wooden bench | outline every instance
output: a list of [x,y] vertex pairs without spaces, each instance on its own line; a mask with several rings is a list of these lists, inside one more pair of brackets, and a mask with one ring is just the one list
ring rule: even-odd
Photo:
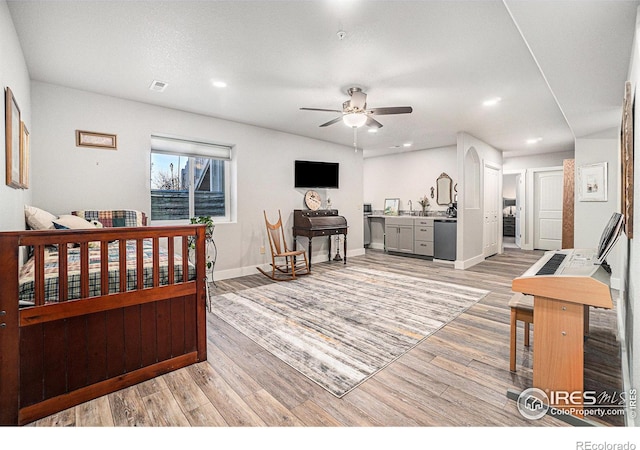
[[524,345],[528,347],[530,346],[530,326],[533,322],[533,315],[534,297],[530,295],[526,295],[522,293],[517,293],[513,295],[508,304],[511,311],[510,336],[510,371],[516,371],[516,365],[517,321],[524,321]]

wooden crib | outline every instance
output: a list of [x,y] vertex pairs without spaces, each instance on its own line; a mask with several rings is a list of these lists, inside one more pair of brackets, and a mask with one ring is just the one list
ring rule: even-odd
[[[205,227],[201,225],[105,228],[100,229],[0,232],[0,425],[22,425],[89,400],[206,359],[206,282]],[[33,253],[31,282],[21,284],[20,248]],[[57,264],[57,281],[50,274],[51,257]],[[78,266],[71,275],[72,254]]]

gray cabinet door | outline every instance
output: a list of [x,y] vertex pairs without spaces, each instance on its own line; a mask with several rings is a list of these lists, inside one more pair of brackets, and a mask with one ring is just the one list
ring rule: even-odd
[[385,250],[390,251],[408,253],[413,253],[414,249],[414,241],[413,226],[403,225],[387,225],[385,228]]
[[399,235],[398,244],[400,252],[413,253],[414,251],[414,231],[413,226],[399,226]]

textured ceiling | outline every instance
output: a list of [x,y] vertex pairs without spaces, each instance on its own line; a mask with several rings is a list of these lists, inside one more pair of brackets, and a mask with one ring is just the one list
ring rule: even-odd
[[[340,122],[325,128],[318,125],[337,117],[338,113],[301,111],[300,107],[340,109],[349,87],[360,86],[368,95],[368,107],[413,106],[412,114],[376,117],[384,126],[375,135],[359,128],[356,142],[367,156],[456,144],[456,132],[466,131],[512,156],[573,149],[574,136],[615,136],[620,120],[624,81],[627,77],[638,1],[414,1],[296,1],[8,1],[9,7],[32,79],[241,122],[353,147],[354,133]],[[152,92],[148,88],[153,79],[169,83],[165,92]],[[481,105],[484,100],[498,96],[503,100],[492,108]],[[212,87],[212,80],[224,80],[228,86],[223,89]],[[543,139],[533,147],[525,141],[536,136]],[[347,34],[342,40],[337,35],[341,29]]]

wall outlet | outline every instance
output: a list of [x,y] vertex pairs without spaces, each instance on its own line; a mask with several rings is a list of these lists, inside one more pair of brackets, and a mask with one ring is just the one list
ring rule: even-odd
[[260,249],[260,254],[265,254],[265,246],[261,246]]

